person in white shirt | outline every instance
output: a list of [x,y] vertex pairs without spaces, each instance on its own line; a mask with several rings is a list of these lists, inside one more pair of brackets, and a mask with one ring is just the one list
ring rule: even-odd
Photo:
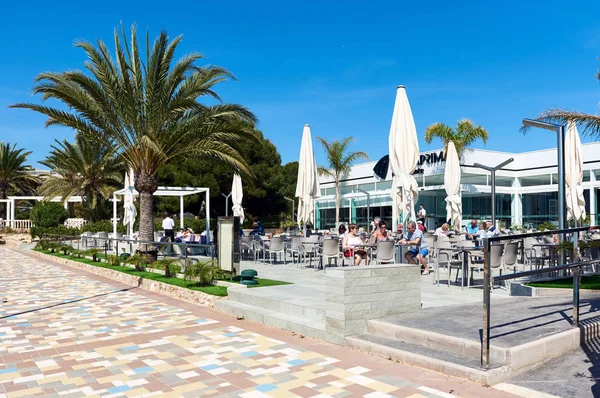
[[169,241],[173,242],[175,240],[174,231],[173,229],[175,224],[173,219],[172,219],[168,214],[162,222],[162,227],[164,231],[165,237],[170,240]]
[[480,238],[491,238],[498,235],[499,234],[499,230],[493,226],[491,221],[486,221],[486,226],[485,230],[482,235],[480,232]]
[[426,212],[426,211],[422,203],[420,206],[419,210],[417,214],[417,221],[421,221],[425,226]]

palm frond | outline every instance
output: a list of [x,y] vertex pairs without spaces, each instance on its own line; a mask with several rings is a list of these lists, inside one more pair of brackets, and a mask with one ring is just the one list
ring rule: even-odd
[[[587,114],[582,112],[557,109],[550,109],[539,115],[536,119],[545,122],[566,125],[570,122],[574,122],[578,127],[580,134],[587,136],[598,138],[600,137],[600,115]],[[529,126],[522,126],[521,131],[525,133],[529,130]]]

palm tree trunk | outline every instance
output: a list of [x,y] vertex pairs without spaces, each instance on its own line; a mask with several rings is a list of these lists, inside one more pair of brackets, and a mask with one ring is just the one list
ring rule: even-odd
[[[158,178],[154,175],[145,174],[135,175],[135,189],[139,192],[140,202],[139,237],[140,240],[145,241],[154,241],[154,228],[153,205],[153,195],[156,191],[158,187]],[[138,251],[147,257],[149,263],[156,262],[158,250],[153,244],[144,243],[139,246]]]
[[340,215],[339,217],[340,211],[340,184],[338,179],[336,179],[336,210],[335,223],[335,227],[336,229],[339,225],[339,221]]

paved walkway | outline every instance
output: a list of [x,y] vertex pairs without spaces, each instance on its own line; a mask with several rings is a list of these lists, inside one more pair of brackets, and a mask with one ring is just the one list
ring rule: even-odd
[[79,397],[84,396],[169,396],[280,397],[450,397],[509,397],[513,395],[433,372],[371,356],[344,348],[247,321],[239,321],[221,313],[120,284],[5,248],[0,248],[0,300],[0,326],[0,397],[39,396]]

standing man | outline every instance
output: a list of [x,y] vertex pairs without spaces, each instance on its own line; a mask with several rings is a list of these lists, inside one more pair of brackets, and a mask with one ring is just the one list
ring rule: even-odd
[[425,222],[426,216],[426,211],[423,204],[420,204],[418,213],[417,214],[417,221],[421,221],[421,222],[424,226]]
[[167,215],[162,222],[162,227],[164,231],[165,236],[170,242],[174,242],[175,241],[174,230],[174,226],[175,224],[173,218],[172,218],[168,215]]

